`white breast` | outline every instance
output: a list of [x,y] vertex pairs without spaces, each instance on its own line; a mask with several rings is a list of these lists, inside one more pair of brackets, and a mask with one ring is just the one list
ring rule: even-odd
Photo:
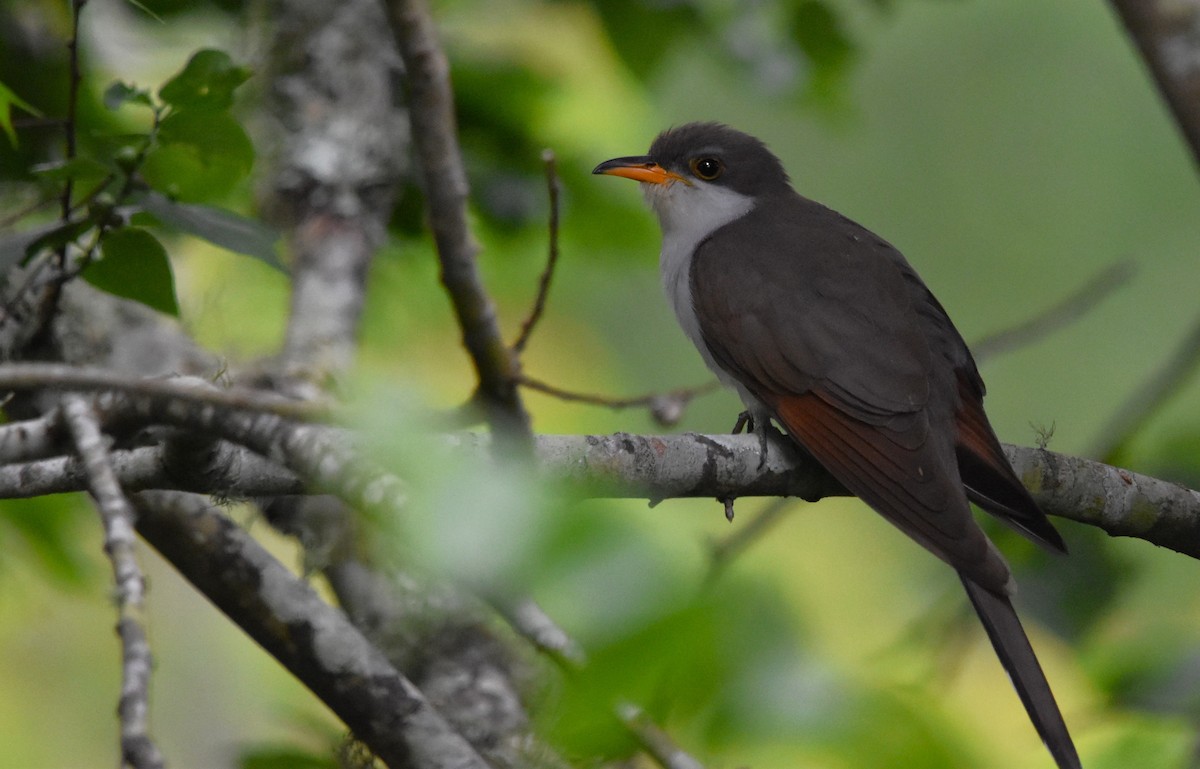
[[642,184],[648,202],[658,215],[663,235],[660,269],[663,287],[684,332],[696,347],[709,369],[713,371],[722,383],[737,390],[748,407],[755,408],[760,404],[717,364],[703,341],[691,294],[690,271],[693,254],[699,243],[719,228],[748,213],[754,207],[754,200],[731,190],[699,182],[691,186],[677,182],[669,185]]

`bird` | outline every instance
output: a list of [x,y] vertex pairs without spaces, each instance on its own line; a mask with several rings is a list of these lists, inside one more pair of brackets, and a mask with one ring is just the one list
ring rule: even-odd
[[663,286],[681,327],[720,382],[736,391],[763,446],[776,425],[854,495],[955,570],[1033,724],[1059,769],[1081,769],[1080,758],[1050,687],[1011,601],[1016,587],[1008,564],[972,515],[971,501],[1049,550],[1066,553],[1065,542],[1013,471],[983,408],[984,384],[968,346],[939,302],[898,249],[858,223],[796,192],[782,163],[760,139],[718,122],[693,122],[665,130],[653,140],[648,154],[615,158],[598,164],[592,173],[635,179],[658,220],[662,234],[660,269]]

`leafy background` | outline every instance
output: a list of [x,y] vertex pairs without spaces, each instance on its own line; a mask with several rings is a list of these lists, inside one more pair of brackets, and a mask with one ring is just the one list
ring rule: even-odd
[[[1197,315],[1195,246],[1200,240],[1198,176],[1140,63],[1105,4],[1072,0],[717,3],[453,1],[436,7],[452,60],[485,276],[511,336],[531,297],[546,249],[541,147],[557,152],[564,182],[562,261],[546,318],[524,358],[527,372],[565,387],[620,395],[703,382],[708,376],[661,301],[656,272],[657,231],[632,184],[588,175],[596,161],[642,151],[660,128],[694,119],[720,119],[764,138],[784,160],[799,190],[859,220],[901,247],[971,341],[1030,317],[1118,259],[1136,263],[1135,276],[1081,321],[1036,344],[985,362],[989,412],[1002,438],[1027,445],[1052,426],[1051,449],[1087,456],[1130,394],[1182,339]],[[615,696],[636,700],[709,765],[771,767],[1032,767],[1051,766],[947,571],[850,499],[795,506],[781,524],[714,581],[706,580],[709,542],[730,532],[715,502],[572,501],[498,477],[464,488],[461,469],[420,456],[412,415],[458,404],[473,382],[421,225],[419,190],[411,188],[398,205],[392,240],[374,267],[358,373],[347,386],[382,457],[419,482],[413,520],[381,527],[380,540],[456,577],[531,591],[591,651],[593,675],[551,697],[541,728],[570,754],[620,753],[626,738],[600,716]],[[997,529],[1022,584],[1022,611],[1088,767],[1189,767],[1196,738],[1200,580],[1191,559],[1062,522],[1072,559],[1050,559]],[[63,767],[114,763],[117,651],[97,528],[85,499],[62,496],[0,506],[0,767]],[[279,760],[278,744],[324,757],[341,728],[295,683],[150,554],[150,628],[155,657],[153,732],[176,767],[204,767]],[[123,134],[146,130],[146,114],[104,109],[103,90],[115,79],[151,88],[178,71],[192,50],[222,48],[254,70],[262,7],[227,3],[146,3],[161,21],[128,4],[95,2],[84,11],[83,145],[101,158]],[[204,343],[238,361],[279,347],[287,305],[286,276],[257,260],[160,231],[169,251],[182,322]],[[20,47],[28,24],[43,24],[65,39],[66,13],[19,1],[0,11],[0,81],[49,116],[64,113],[62,51]],[[1126,466],[1197,484],[1200,390],[1193,382],[1149,424],[1127,451]],[[262,159],[236,141],[238,167],[200,178],[188,158],[164,154],[148,169],[184,198],[253,213]],[[539,432],[655,432],[648,415],[574,406],[528,394]],[[31,194],[30,164],[56,152],[56,136],[26,132],[15,149],[0,140],[0,206],[10,211]],[[728,429],[739,406],[731,395],[700,398],[677,429],[713,432]],[[252,127],[258,83],[251,77],[232,113]],[[296,549],[242,512],[250,527],[296,564]],[[742,500],[735,528],[764,502]]]

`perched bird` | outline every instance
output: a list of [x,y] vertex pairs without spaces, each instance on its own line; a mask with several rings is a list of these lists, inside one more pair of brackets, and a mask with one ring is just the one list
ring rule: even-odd
[[864,227],[794,191],[781,163],[760,140],[719,123],[691,123],[660,133],[646,155],[616,158],[600,164],[593,172],[638,180],[662,229],[661,273],[665,291],[685,332],[715,375],[739,394],[762,441],[773,420],[850,491],[956,571],[1032,721],[1060,769],[1077,769],[1081,763],[1048,683],[1012,605],[1013,579],[1007,563],[973,518],[969,499],[1049,549],[1065,552],[1063,540],[1013,472],[983,409],[984,385],[967,346],[942,307],[899,251]]

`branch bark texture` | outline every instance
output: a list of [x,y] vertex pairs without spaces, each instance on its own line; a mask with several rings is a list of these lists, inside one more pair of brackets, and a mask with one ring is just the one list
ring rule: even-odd
[[135,498],[139,510],[138,531],[214,604],[316,694],[390,767],[417,766],[429,769],[490,769],[487,763],[446,722],[413,684],[397,672],[340,612],[326,604],[312,588],[275,559],[236,524],[214,511],[203,498],[171,492],[143,492]]

